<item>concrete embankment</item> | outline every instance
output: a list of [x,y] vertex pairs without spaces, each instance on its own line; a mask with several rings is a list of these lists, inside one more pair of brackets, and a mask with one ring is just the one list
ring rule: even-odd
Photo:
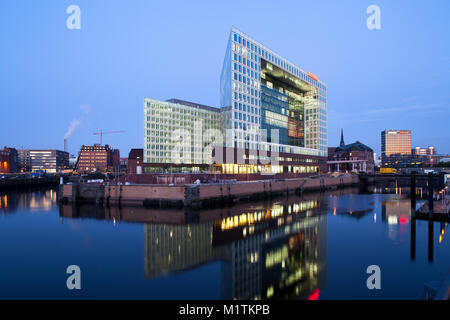
[[270,198],[284,194],[300,194],[304,192],[317,191],[357,185],[359,181],[358,176],[351,175],[336,177],[326,177],[256,181],[216,184],[162,185],[117,185],[88,183],[66,184],[60,185],[60,201],[70,203],[94,203],[106,205],[140,205],[152,207],[213,207],[240,201]]

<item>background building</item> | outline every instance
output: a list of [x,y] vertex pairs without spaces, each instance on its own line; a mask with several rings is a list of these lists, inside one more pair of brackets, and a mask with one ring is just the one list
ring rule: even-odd
[[144,164],[143,158],[144,150],[142,149],[131,149],[129,153],[128,160],[128,173],[134,174],[138,173],[139,174],[143,172],[143,167],[144,169],[143,162]]
[[411,165],[412,154],[411,143],[411,130],[386,130],[381,132],[381,136],[382,167],[406,167]]
[[112,171],[120,167],[120,153],[118,149],[113,149],[108,145],[102,145],[96,144],[92,146],[85,146],[84,144],[79,152],[77,164],[77,170],[80,172],[101,172]]
[[23,149],[19,149],[18,152],[18,161],[19,171],[22,172],[30,172],[31,170],[31,163],[30,159],[29,150]]
[[128,158],[122,157],[120,159],[120,172],[127,172],[128,170]]
[[29,171],[34,172],[43,170],[47,173],[57,173],[69,167],[69,153],[64,151],[48,149],[42,150],[19,150],[20,163],[22,172]]
[[432,146],[431,146],[427,148],[417,147],[415,147],[415,148],[411,150],[413,156],[419,156],[430,155],[434,155],[437,153],[436,149]]
[[429,148],[416,147],[412,149],[411,163],[413,163],[417,166],[432,166],[438,163],[440,158],[436,155],[436,151],[433,146],[427,147]]
[[351,144],[344,144],[343,131],[341,131],[341,137],[340,146],[335,148],[328,148],[328,164],[329,172],[352,172],[352,171],[372,173],[374,172],[374,153],[372,149],[359,141]]
[[4,147],[4,149],[0,151],[0,173],[13,173],[18,172],[19,169],[18,164],[18,153],[16,149],[7,147]]
[[77,162],[78,158],[76,155],[71,154],[69,157],[69,167],[73,169],[77,168],[76,167]]

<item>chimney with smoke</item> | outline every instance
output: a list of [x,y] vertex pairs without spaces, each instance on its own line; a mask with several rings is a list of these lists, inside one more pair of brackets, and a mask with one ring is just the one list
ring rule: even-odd
[[67,142],[67,138],[65,138],[64,141],[64,151],[67,152],[68,152]]

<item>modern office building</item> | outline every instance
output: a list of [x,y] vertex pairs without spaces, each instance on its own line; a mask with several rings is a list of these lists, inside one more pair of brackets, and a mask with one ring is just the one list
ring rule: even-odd
[[[42,171],[42,170],[48,173],[57,173],[69,167],[69,153],[63,151],[51,149],[47,149],[43,150],[20,150],[19,154],[22,159],[21,161],[24,163],[28,162],[29,163],[29,168],[31,172]],[[25,164],[26,167],[28,164]]]
[[387,167],[401,167],[408,166],[411,162],[411,157],[412,153],[411,148],[411,130],[386,130],[381,132],[382,166]]
[[155,171],[177,167],[183,170],[196,171],[207,168],[224,173],[236,174],[241,173],[315,173],[326,170],[327,144],[327,127],[326,86],[313,74],[302,70],[292,63],[233,27],[228,42],[220,81],[221,109],[175,99],[164,101],[158,101],[146,98],[144,102],[144,160],[146,172],[152,172],[152,165]]
[[[214,137],[220,134],[221,124],[221,114],[219,109],[203,105],[176,99],[172,99],[165,101],[159,101],[146,98],[144,101],[144,163],[153,164],[155,169],[181,166],[192,167],[206,166],[211,164],[211,159]],[[147,172],[152,172],[152,166],[146,166]],[[205,135],[209,133],[209,138]]]
[[79,172],[101,172],[112,171],[120,167],[120,154],[118,149],[113,149],[108,145],[102,145],[96,144],[92,146],[83,145],[79,152],[78,159],[76,167]]
[[406,155],[411,155],[411,130],[386,130],[381,133],[382,156],[387,157],[397,154]]
[[412,149],[412,158],[415,163],[420,163],[421,166],[432,166],[436,165],[441,161],[439,160],[446,157],[446,155],[442,155],[437,153],[437,150],[432,146],[430,146],[426,148],[422,147],[416,147]]
[[31,170],[31,163],[30,159],[29,150],[25,149],[19,149],[18,152],[18,161],[19,171],[22,172],[30,172]]
[[221,75],[221,107],[226,110],[223,122],[223,129],[232,131],[231,138],[226,141],[228,147],[262,150],[307,155],[327,156],[327,127],[326,86],[312,73],[308,73],[235,28],[231,29]]
[[412,155],[415,156],[419,156],[434,155],[437,153],[436,149],[432,146],[427,147],[429,148],[416,147],[413,149],[412,150]]

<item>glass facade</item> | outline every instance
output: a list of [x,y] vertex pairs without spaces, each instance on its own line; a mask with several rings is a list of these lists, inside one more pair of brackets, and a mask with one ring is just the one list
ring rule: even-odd
[[411,147],[411,130],[386,130],[381,132],[381,142],[382,160],[383,166],[407,166],[411,161],[412,150]]
[[[327,156],[327,125],[326,86],[311,73],[307,73],[288,61],[236,29],[232,27],[228,43],[221,76],[221,106],[224,112],[223,129],[226,133],[226,146],[239,148],[265,150],[269,151]],[[278,129],[275,136],[271,129]]]
[[386,156],[395,155],[393,154],[409,155],[412,153],[411,144],[411,130],[387,130],[382,132],[382,155]]
[[58,150],[29,150],[28,152],[30,161],[31,171],[33,172],[43,170],[48,173],[56,173],[64,169],[68,168],[69,164],[69,154],[66,152]]
[[221,113],[219,109],[195,104],[178,100],[175,102],[165,102],[145,98],[144,103],[144,162],[149,163],[165,163],[206,164],[210,164],[215,133],[221,132]]
[[[240,164],[241,166],[222,166],[222,171],[243,172],[249,173],[264,172],[278,173],[285,172],[317,172],[320,167],[307,163],[300,164],[315,157],[327,157],[326,86],[311,73],[307,73],[236,29],[232,28],[228,42],[220,79],[220,108],[214,108],[180,100],[172,99],[164,102],[145,98],[144,103],[144,163],[173,165],[172,164],[210,165],[215,164]],[[289,160],[279,163],[279,154],[287,154]],[[243,159],[241,154],[244,150],[249,154],[247,159]],[[239,155],[229,157],[228,152],[233,155],[236,150],[240,150]],[[212,150],[216,150],[215,154],[213,159]]]

